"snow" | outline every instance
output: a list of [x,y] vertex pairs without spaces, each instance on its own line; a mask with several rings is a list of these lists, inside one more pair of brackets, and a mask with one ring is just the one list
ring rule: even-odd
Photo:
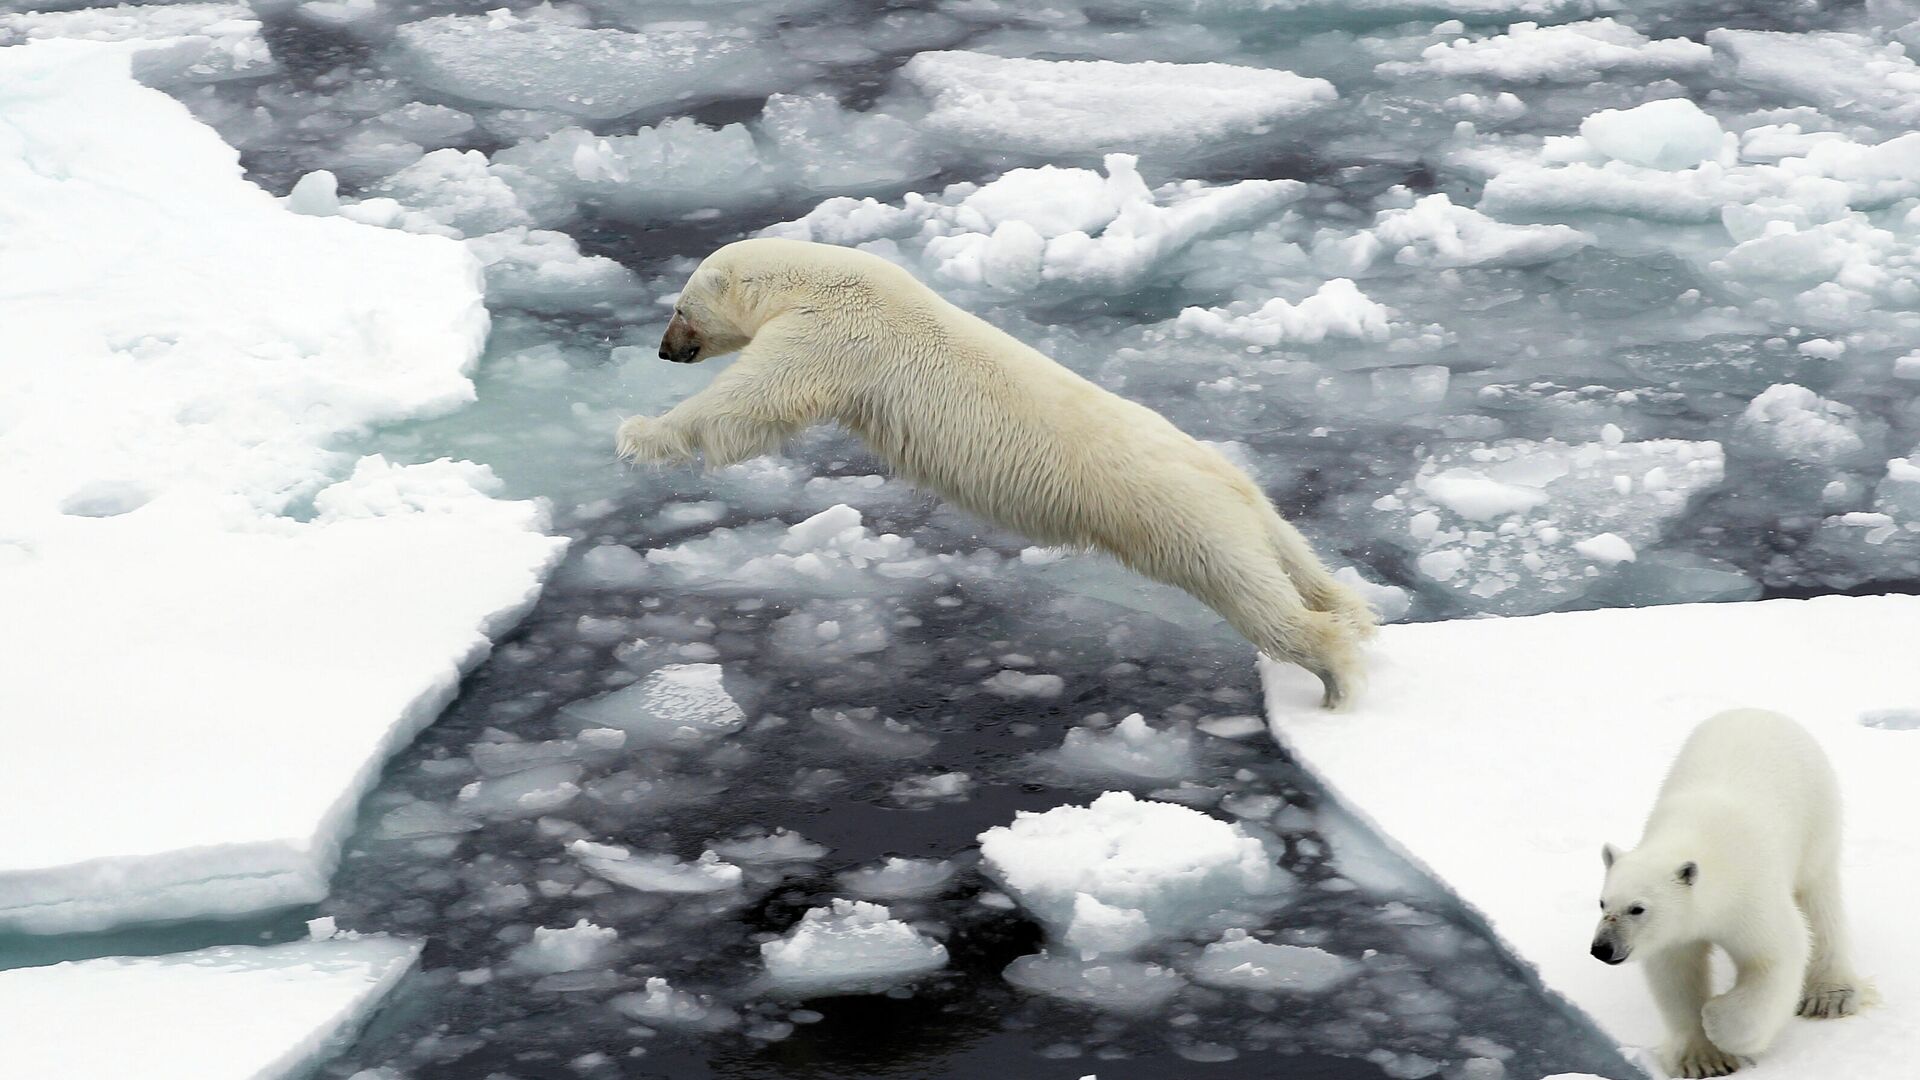
[[836,899],[829,906],[810,909],[784,938],[761,944],[762,959],[772,984],[786,994],[802,996],[880,991],[946,967],[947,948],[906,923],[892,918],[889,908],[858,900]]
[[497,635],[529,607],[563,542],[544,536],[544,507],[489,498],[497,483],[485,467],[447,459],[414,466],[338,454],[329,444],[377,424],[454,409],[474,396],[467,376],[488,327],[473,260],[452,243],[292,213],[240,177],[235,153],[175,102],[132,81],[125,51],[97,44],[45,42],[0,51],[1,279],[33,284],[0,296],[0,355],[14,360],[0,455],[20,465],[0,471],[0,604],[10,612],[0,647],[14,662],[0,686],[0,718],[16,751],[0,757],[0,815],[19,824],[58,814],[59,828],[13,827],[0,842],[0,927],[40,932],[98,929],[130,921],[238,914],[320,898],[356,801],[387,756],[433,718]]
[[251,6],[240,3],[211,2],[156,5],[135,4],[70,11],[33,11],[0,13],[0,47],[57,38],[119,43],[130,57],[132,74],[146,85],[165,88],[271,74],[276,66]]
[[1912,628],[1920,623],[1920,597],[1882,596],[1623,609],[1385,627],[1375,648],[1368,695],[1351,714],[1331,717],[1312,708],[1312,687],[1282,666],[1263,667],[1274,732],[1341,796],[1490,920],[1496,932],[1561,992],[1627,1047],[1652,1047],[1664,1033],[1640,972],[1607,967],[1587,955],[1601,875],[1600,844],[1633,841],[1678,745],[1697,722],[1724,708],[1754,706],[1783,711],[1819,738],[1841,778],[1847,818],[1843,879],[1858,963],[1877,983],[1886,1003],[1843,1022],[1795,1020],[1773,1051],[1740,1073],[1754,1077],[1891,1076],[1920,1052],[1920,938],[1912,934],[1908,898],[1920,877],[1911,844],[1910,778],[1920,765],[1920,747],[1909,730],[1874,725],[1874,719],[1919,703],[1911,655]]
[[0,1014],[7,1016],[7,1075],[22,1078],[140,1077],[144,1080],[268,1080],[299,1075],[346,1044],[415,963],[420,946],[400,939],[368,935],[256,947],[226,946],[160,956],[103,958],[0,971]]
[[1181,152],[1231,138],[1266,133],[1275,124],[1330,102],[1337,96],[1332,83],[1287,72],[1215,63],[1192,64],[1003,58],[982,53],[957,51],[920,53],[901,68],[901,76],[932,98],[925,124],[932,132],[966,147],[1011,151],[1042,157],[1058,157],[1115,150]]
[[979,837],[985,870],[1047,929],[1050,940],[1087,959],[1105,953],[1126,954],[1151,941],[1189,931],[1236,905],[1268,899],[1288,888],[1289,878],[1258,839],[1242,828],[1182,805],[1138,799],[1127,792],[1106,792],[1087,806],[1060,806],[1044,812],[1021,812],[1011,825],[991,828]]

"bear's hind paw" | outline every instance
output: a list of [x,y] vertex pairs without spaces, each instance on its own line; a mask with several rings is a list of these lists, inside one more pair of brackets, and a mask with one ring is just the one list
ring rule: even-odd
[[1739,1060],[1705,1040],[1701,1039],[1687,1044],[1675,1055],[1670,1069],[1675,1076],[1693,1080],[1730,1075],[1740,1068]]
[[1799,1016],[1818,1019],[1838,1018],[1853,1015],[1859,1010],[1859,996],[1854,986],[1846,984],[1830,985],[1808,989],[1801,998],[1797,1010]]

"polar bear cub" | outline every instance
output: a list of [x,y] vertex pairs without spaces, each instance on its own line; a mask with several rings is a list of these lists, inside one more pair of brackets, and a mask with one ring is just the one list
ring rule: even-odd
[[[1742,1059],[1765,1053],[1792,1014],[1820,1018],[1851,1015],[1869,993],[1850,966],[1839,879],[1841,805],[1836,777],[1817,741],[1796,722],[1777,713],[1748,709],[1720,713],[1700,723],[1683,745],[1659,793],[1639,846],[1628,852],[1603,847],[1606,876],[1600,902],[1602,914],[1590,952],[1610,965],[1638,956],[1670,1032],[1661,1063],[1678,1077],[1714,1077],[1734,1072]],[[1716,945],[1728,953],[1737,973],[1731,988],[1715,997],[1710,986],[1709,951]]]
[[1265,654],[1305,666],[1321,679],[1330,708],[1346,704],[1362,673],[1356,644],[1374,625],[1364,601],[1337,582],[1245,473],[1150,409],[1108,392],[936,294],[904,270],[869,252],[766,237],[737,242],[712,253],[690,276],[662,341],[661,358],[685,364],[740,350],[741,357],[702,390],[661,416],[628,418],[618,430],[618,450],[628,459],[661,462],[703,455],[710,466],[726,465],[776,450],[788,436],[815,422],[834,421],[854,432],[895,471],[972,512],[1046,544],[1103,550],[1145,576],[1183,588],[1213,608]]

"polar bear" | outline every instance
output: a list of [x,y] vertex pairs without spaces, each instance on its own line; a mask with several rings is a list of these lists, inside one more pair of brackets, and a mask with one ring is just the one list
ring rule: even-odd
[[[1836,776],[1816,740],[1795,721],[1774,712],[1746,709],[1723,712],[1703,721],[1685,741],[1657,797],[1639,846],[1627,853],[1603,846],[1606,873],[1592,955],[1610,965],[1638,956],[1670,1032],[1661,1063],[1680,1077],[1721,1077],[1767,1049],[1792,1015],[1823,1018],[1852,1015],[1871,993],[1850,966],[1838,873],[1841,810]],[[1711,994],[1709,952],[1716,945],[1728,953],[1737,973],[1730,990]]]
[[691,274],[660,345],[661,358],[686,364],[741,350],[741,357],[703,389],[661,416],[628,418],[618,429],[618,449],[626,459],[664,463],[703,455],[709,466],[722,466],[774,451],[791,435],[815,422],[834,421],[854,432],[897,473],[972,512],[1046,544],[1103,550],[1142,575],[1182,588],[1204,601],[1267,655],[1299,664],[1321,678],[1329,708],[1347,704],[1362,674],[1356,643],[1374,628],[1366,603],[1331,577],[1302,537],[1243,472],[1153,411],[1099,388],[984,321],[950,304],[905,271],[876,255],[829,245],[763,237],[730,244],[713,253]]

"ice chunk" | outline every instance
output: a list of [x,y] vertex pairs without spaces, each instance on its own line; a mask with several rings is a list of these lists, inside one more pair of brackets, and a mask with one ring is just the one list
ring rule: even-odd
[[859,896],[882,900],[923,899],[938,895],[944,891],[955,874],[954,866],[942,860],[889,857],[879,865],[840,874],[837,879],[842,887]]
[[718,34],[698,24],[656,24],[643,34],[611,29],[584,29],[544,20],[518,18],[504,11],[484,16],[450,15],[404,24],[395,35],[396,65],[425,87],[461,100],[511,108],[552,110],[591,119],[610,119],[699,97],[745,96],[775,88],[797,75],[797,67],[770,44],[741,35]]
[[1161,965],[1113,957],[1094,959],[1075,959],[1041,954],[1017,959],[1003,972],[1006,980],[1026,990],[1110,1011],[1126,1013],[1144,1013],[1160,1007],[1187,984],[1175,971]]
[[1042,673],[1031,673],[1008,669],[1000,672],[981,683],[987,691],[997,696],[1012,699],[1051,699],[1059,696],[1064,691],[1064,681],[1060,676]]
[[1328,280],[1312,295],[1295,304],[1277,297],[1252,310],[1184,308],[1174,323],[1177,329],[1268,347],[1283,343],[1314,344],[1330,337],[1379,342],[1389,336],[1390,310],[1366,297],[1348,278]]
[[[1318,683],[1281,665],[1262,665],[1276,732],[1299,759],[1489,921],[1495,934],[1538,970],[1544,983],[1593,1017],[1610,1037],[1632,1048],[1657,1038],[1661,1024],[1650,996],[1626,992],[1615,971],[1564,944],[1590,932],[1601,874],[1589,837],[1634,836],[1666,769],[1694,724],[1717,711],[1760,701],[1799,720],[1818,741],[1848,785],[1850,922],[1857,939],[1878,941],[1874,962],[1881,972],[1920,972],[1920,939],[1908,934],[1913,879],[1910,779],[1920,767],[1920,733],[1865,727],[1861,715],[1915,704],[1912,627],[1920,624],[1920,597],[1891,595],[1597,610],[1507,619],[1475,619],[1384,627],[1374,648],[1393,662],[1377,666],[1358,711],[1330,722],[1317,707]],[[1920,999],[1888,997],[1886,1005],[1857,1017],[1874,1048],[1826,1040],[1781,1040],[1760,1067],[1783,1078],[1872,1074],[1878,1062],[1920,1054]],[[1636,746],[1595,769],[1595,746]],[[1641,799],[1610,798],[1625,785],[1645,794]],[[1499,678],[1487,678],[1488,657],[1501,658]]]
[[264,76],[273,72],[276,64],[261,32],[262,24],[247,3],[128,4],[68,11],[29,11],[0,14],[0,47],[56,38],[119,43],[130,57],[132,74],[147,85],[166,89],[194,84]]
[[1078,727],[1068,732],[1062,745],[1045,756],[1051,763],[1075,772],[1153,780],[1167,780],[1190,773],[1194,765],[1191,734],[1177,729],[1156,729],[1148,725],[1141,714],[1135,713],[1124,718],[1109,731]]
[[825,856],[829,849],[787,829],[777,829],[769,833],[752,835],[714,845],[714,850],[722,857],[737,863],[767,865],[791,862],[809,862]]
[[900,252],[923,264],[923,272],[944,283],[995,293],[1026,293],[1044,284],[1059,292],[1111,291],[1136,287],[1162,264],[1204,237],[1264,220],[1305,192],[1296,180],[1248,180],[1219,188],[1191,181],[1150,189],[1139,175],[1136,156],[1109,153],[1104,177],[1089,170],[1048,167],[1015,170],[984,186],[958,183],[935,198],[912,194],[899,209],[870,200],[832,199],[798,220],[771,227],[766,234]]
[[1423,267],[1509,266],[1531,265],[1558,259],[1594,242],[1592,235],[1564,225],[1552,224],[1515,225],[1499,222],[1474,209],[1453,204],[1445,193],[1437,193],[1419,198],[1412,207],[1382,210],[1369,234],[1382,250],[1392,251],[1395,263]]
[[1718,28],[1707,31],[1707,44],[1733,61],[1733,75],[1739,82],[1767,94],[1784,96],[1790,101],[1843,112],[1860,111],[1896,122],[1916,116],[1913,88],[1920,79],[1920,70],[1901,43],[1881,43],[1863,35],[1834,32],[1791,33]]
[[1207,921],[1225,909],[1280,894],[1290,883],[1260,842],[1239,826],[1175,804],[1140,800],[1125,792],[1106,792],[1087,807],[1063,806],[1041,813],[1021,812],[1012,825],[991,828],[979,837],[986,870],[1063,945],[1087,955],[1126,950],[1148,940],[1180,934]]
[[[1719,484],[1724,474],[1724,455],[1718,443],[1669,440],[1611,441],[1606,436],[1581,445],[1512,440],[1439,452],[1422,463],[1412,481],[1373,503],[1382,538],[1411,552],[1424,590],[1472,610],[1514,615],[1553,609],[1584,597],[1600,579],[1598,569],[1654,545],[1697,495]],[[1616,539],[1595,542],[1604,533]]]
[[717,663],[667,664],[630,685],[601,696],[567,705],[562,711],[565,717],[586,725],[615,728],[627,732],[635,746],[659,746],[696,743],[733,732],[746,722],[746,714],[725,686],[725,668]]
[[900,73],[933,100],[925,123],[931,131],[966,146],[1013,151],[1048,158],[1115,150],[1177,152],[1230,138],[1265,133],[1276,123],[1330,102],[1337,96],[1332,83],[1283,71],[1221,64],[1124,63],[1102,60],[1013,59],[972,52],[929,52],[913,57]]
[[0,971],[0,1012],[8,1017],[7,1074],[20,1077],[140,1077],[144,1080],[253,1080],[297,1074],[343,1048],[418,959],[419,945],[380,935],[253,947],[225,946],[161,956],[111,957]]
[[1828,464],[1842,462],[1860,457],[1866,445],[1857,428],[1857,412],[1849,406],[1823,398],[1806,388],[1795,384],[1778,384],[1767,389],[1751,401],[1740,417],[1738,429],[1744,440],[1769,454],[1796,460]]
[[837,898],[830,906],[810,909],[784,938],[761,945],[762,959],[774,988],[793,996],[871,992],[894,986],[947,966],[946,948],[902,921],[894,920],[886,906]]
[[910,539],[894,534],[875,534],[864,525],[859,511],[842,503],[791,527],[759,525],[738,529],[716,529],[696,540],[646,553],[648,564],[676,584],[696,590],[752,594],[759,597],[799,595],[822,598],[898,595],[903,589],[989,573],[999,562],[989,551],[970,556],[930,555],[918,550]]
[[674,988],[665,977],[649,977],[643,992],[619,995],[608,1003],[623,1014],[646,1024],[672,1028],[690,1028],[698,1030],[722,1029],[733,1025],[738,1019],[732,1011],[702,996]]
[[1609,17],[1592,20],[1545,27],[1533,22],[1514,22],[1505,33],[1475,40],[1463,38],[1426,47],[1418,62],[1387,62],[1378,67],[1385,76],[1418,73],[1470,78],[1479,77],[1518,82],[1589,82],[1609,72],[1628,72],[1644,77],[1702,71],[1712,62],[1712,48],[1683,38],[1652,40]]
[[1249,938],[1244,931],[1229,931],[1221,940],[1206,947],[1189,972],[1196,981],[1214,987],[1305,994],[1321,993],[1355,976],[1359,969],[1353,961],[1317,948],[1268,943]]
[[1635,561],[1636,557],[1635,549],[1620,536],[1611,532],[1605,532],[1574,543],[1573,548],[1578,554],[1606,566]]
[[632,852],[625,847],[575,840],[568,847],[568,851],[587,869],[606,880],[641,891],[677,894],[702,894],[726,891],[740,885],[743,875],[739,867],[721,860],[716,851],[705,851],[696,861],[684,861],[668,854]]
[[[0,140],[0,279],[37,282],[32,292],[0,294],[0,353],[12,367],[0,459],[31,464],[0,470],[11,558],[0,558],[0,593],[11,616],[0,647],[16,664],[0,685],[0,717],[63,716],[67,722],[9,735],[19,752],[0,756],[0,815],[20,825],[0,839],[0,927],[44,931],[93,930],[135,920],[230,915],[319,900],[358,797],[386,756],[429,722],[500,633],[530,604],[561,543],[543,536],[540,507],[488,498],[497,483],[487,468],[457,461],[400,466],[374,456],[349,464],[328,447],[340,435],[464,404],[487,323],[474,262],[456,243],[295,213],[242,178],[234,152],[176,102],[131,80],[126,55],[101,44],[51,41],[0,50],[0,102],[13,141]],[[67,514],[71,495],[122,489],[113,516]],[[97,611],[115,611],[115,648],[100,652]],[[311,515],[279,516],[299,496],[311,496]],[[193,657],[223,657],[219,679]],[[59,829],[32,826],[59,806]]]
[[774,649],[798,657],[808,657],[823,661],[844,660],[851,657],[878,652],[887,648],[891,638],[888,616],[873,600],[808,601],[801,609],[774,622],[769,642]]
[[582,917],[572,927],[558,928],[536,927],[531,941],[515,950],[513,962],[524,970],[538,974],[550,974],[599,968],[607,965],[617,949],[619,938],[618,930],[596,925]]
[[1719,122],[1685,97],[1650,102],[1625,110],[1602,110],[1587,117],[1580,125],[1581,136],[1594,149],[1612,159],[1661,170],[1687,169],[1719,156],[1727,140]]
[[582,791],[577,782],[582,774],[582,766],[572,763],[556,763],[535,766],[491,779],[476,781],[462,788],[458,797],[458,808],[465,813],[504,819],[527,818],[549,813],[568,805]]

